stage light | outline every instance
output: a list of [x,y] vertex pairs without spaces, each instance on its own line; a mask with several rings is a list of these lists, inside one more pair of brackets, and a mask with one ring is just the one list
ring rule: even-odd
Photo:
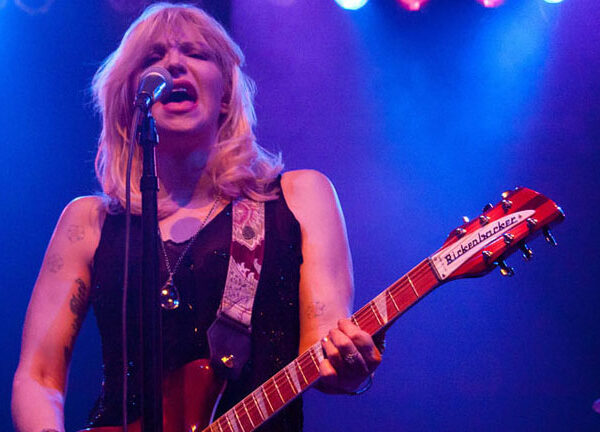
[[337,4],[341,7],[345,9],[352,10],[356,10],[361,8],[369,1],[367,0],[335,0]]
[[546,3],[555,4],[561,3],[564,0],[545,0]]
[[15,0],[14,2],[16,6],[23,10],[25,12],[31,15],[42,14],[47,13],[54,2],[54,0],[33,1],[27,0],[28,1],[20,0]]
[[504,0],[477,0],[479,3],[488,8],[493,8],[501,6],[504,2]]
[[429,0],[397,0],[398,3],[404,8],[411,11],[417,11],[421,9],[425,4]]

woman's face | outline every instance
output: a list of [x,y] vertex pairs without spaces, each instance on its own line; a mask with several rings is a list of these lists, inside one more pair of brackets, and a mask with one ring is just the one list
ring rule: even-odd
[[155,103],[152,108],[152,114],[156,121],[157,129],[162,138],[173,136],[189,136],[193,141],[211,139],[211,144],[215,140],[219,124],[219,116],[227,109],[223,100],[225,86],[222,72],[216,61],[214,51],[197,32],[184,25],[165,34],[149,46],[143,64],[143,69],[152,66],[160,66],[169,71],[173,78],[173,89],[167,101]]

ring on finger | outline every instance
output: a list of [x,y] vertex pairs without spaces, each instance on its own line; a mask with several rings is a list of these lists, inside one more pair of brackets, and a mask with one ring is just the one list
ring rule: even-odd
[[356,351],[352,352],[354,353],[347,354],[343,357],[345,362],[349,365],[351,365],[355,363],[359,355],[360,354]]

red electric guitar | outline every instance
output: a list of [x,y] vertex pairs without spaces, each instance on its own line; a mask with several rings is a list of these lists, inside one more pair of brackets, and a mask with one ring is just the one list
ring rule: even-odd
[[[557,245],[550,231],[550,226],[563,220],[565,215],[555,203],[539,193],[526,188],[517,188],[502,194],[502,199],[497,205],[488,204],[479,217],[453,230],[441,248],[391,285],[350,318],[355,324],[373,336],[389,326],[401,315],[435,288],[446,282],[459,278],[483,276],[498,266],[503,276],[512,276],[515,272],[504,262],[507,256],[520,249],[527,260],[533,255],[525,242],[541,233],[550,244]],[[225,386],[224,382],[216,378],[206,359],[194,361],[167,376],[163,384],[163,410],[164,432],[248,432],[253,431],[317,381],[319,374],[319,365],[324,356],[319,342],[307,350],[236,405],[216,420],[212,419],[214,409]],[[123,427],[101,427],[84,430],[96,432],[123,432]],[[141,432],[140,421],[128,425],[128,432]]]

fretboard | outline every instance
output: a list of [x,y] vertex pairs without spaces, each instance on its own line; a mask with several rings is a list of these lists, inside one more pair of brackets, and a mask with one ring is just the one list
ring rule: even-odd
[[[319,376],[319,366],[324,357],[320,340],[312,346],[236,405],[208,426],[203,432],[252,432],[318,380]],[[373,336],[389,325],[440,283],[426,259],[364,306],[350,318],[359,327]]]

